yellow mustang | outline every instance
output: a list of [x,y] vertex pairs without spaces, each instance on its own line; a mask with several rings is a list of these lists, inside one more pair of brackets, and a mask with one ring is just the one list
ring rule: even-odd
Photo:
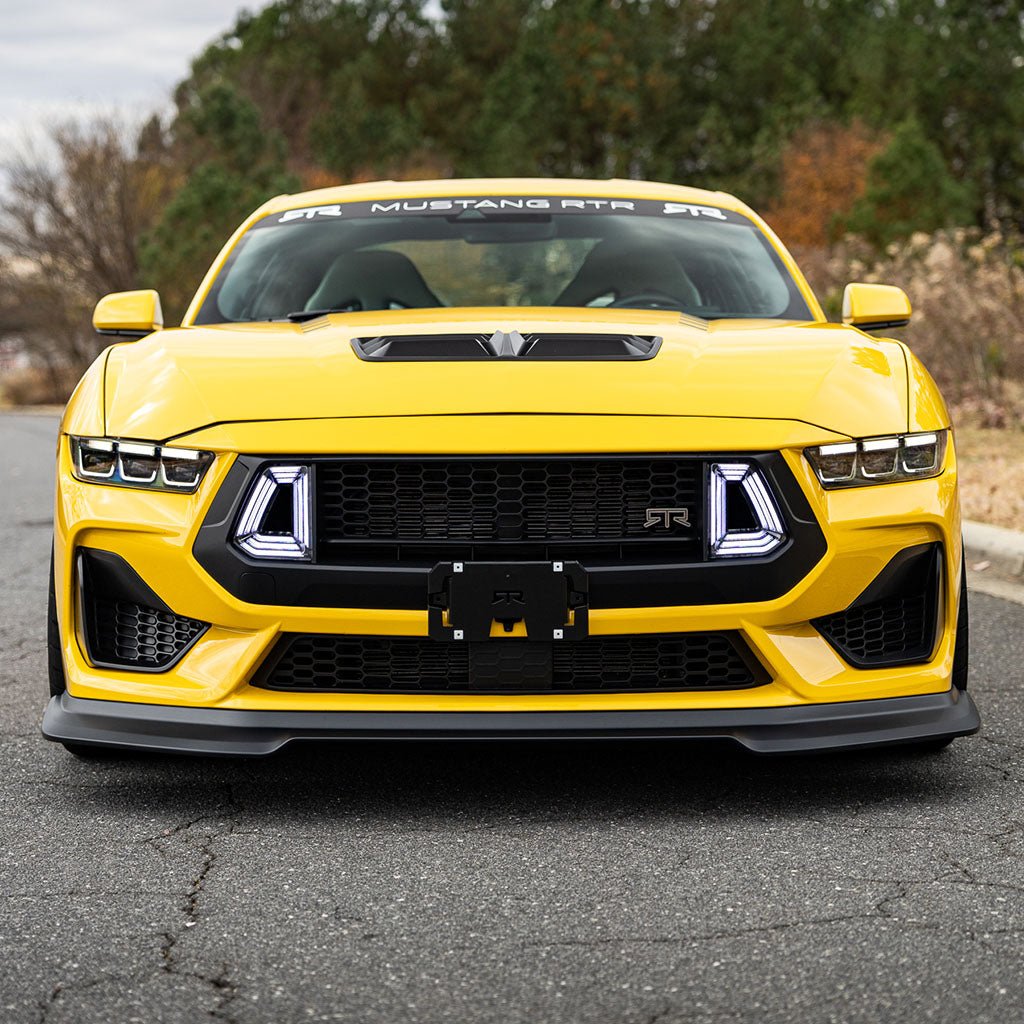
[[865,333],[904,325],[911,305],[897,287],[848,285],[842,324],[830,323],[788,252],[756,213],[726,194],[643,182],[508,179],[359,184],[273,199],[254,213],[221,251],[178,329],[162,329],[159,299],[152,290],[108,296],[95,308],[94,327],[113,337],[72,396],[61,423],[49,631],[51,695],[42,731],[78,754],[137,748],[204,754],[265,755],[294,740],[384,737],[723,737],[762,753],[898,744],[933,749],[978,729],[978,713],[966,691],[968,631],[955,455],[947,409],[927,371],[903,343]]

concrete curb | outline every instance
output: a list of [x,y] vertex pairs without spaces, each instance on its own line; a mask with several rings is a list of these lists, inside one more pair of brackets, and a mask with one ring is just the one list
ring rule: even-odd
[[1005,576],[1024,581],[1024,533],[1009,529],[968,520],[963,521],[963,532],[968,566],[981,562],[989,562],[993,570]]

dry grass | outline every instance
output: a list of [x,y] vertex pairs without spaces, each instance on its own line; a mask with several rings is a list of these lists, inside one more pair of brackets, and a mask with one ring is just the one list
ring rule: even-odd
[[0,376],[0,407],[26,407],[58,405],[62,407],[77,382],[79,371],[66,365],[36,365],[14,370],[5,370]]
[[956,442],[964,517],[1017,530],[1024,530],[1024,432],[1013,429],[1002,430],[973,427],[957,427]]
[[970,422],[993,428],[1011,427],[1020,421],[1024,394],[1024,241],[1017,236],[962,229],[930,235],[920,233],[878,255],[852,237],[828,251],[807,250],[801,253],[801,264],[831,318],[838,319],[843,286],[850,281],[880,282],[902,286],[913,300],[914,316],[909,327],[897,334],[925,362],[960,421],[966,416]]

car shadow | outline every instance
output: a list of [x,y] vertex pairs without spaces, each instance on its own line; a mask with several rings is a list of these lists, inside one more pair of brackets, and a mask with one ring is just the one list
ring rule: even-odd
[[[745,817],[749,815],[821,819],[960,799],[977,781],[972,772],[957,770],[965,762],[957,744],[942,753],[927,754],[896,749],[794,757],[756,757],[730,744],[654,742],[372,742],[300,745],[263,760],[200,759],[147,755],[100,762],[77,761],[57,747],[53,798],[115,813],[128,810],[176,815],[229,814],[256,826],[358,818],[364,826],[374,820],[440,824],[449,821],[563,820],[590,821]],[[74,784],[59,786],[60,776]]]

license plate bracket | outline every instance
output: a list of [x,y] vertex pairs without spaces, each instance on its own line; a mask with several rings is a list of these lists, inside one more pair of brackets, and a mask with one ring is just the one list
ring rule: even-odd
[[527,641],[548,642],[586,637],[588,633],[588,573],[576,562],[551,561],[535,562],[466,562],[438,563],[428,575],[428,633],[434,639],[452,641],[478,641],[507,636],[521,636],[524,627]]

